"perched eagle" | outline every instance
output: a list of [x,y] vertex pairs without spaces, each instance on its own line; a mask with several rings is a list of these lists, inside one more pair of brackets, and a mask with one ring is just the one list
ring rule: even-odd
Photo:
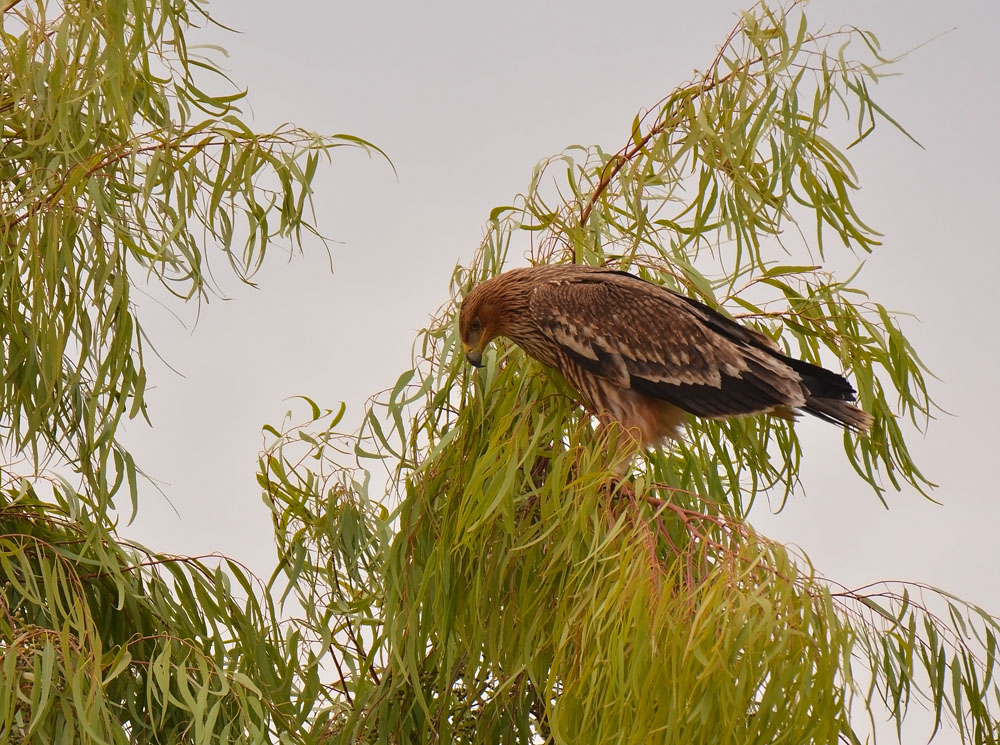
[[558,370],[602,421],[616,421],[635,434],[643,446],[658,445],[667,437],[676,437],[687,412],[701,417],[718,418],[769,412],[788,417],[790,408],[801,409],[820,418],[857,430],[868,430],[872,417],[852,404],[856,392],[844,377],[815,365],[786,356],[769,337],[735,322],[699,302],[625,272],[577,265],[548,265],[510,270],[475,287],[460,305],[460,336],[470,362],[479,367],[485,346],[498,335],[510,339],[530,356]]

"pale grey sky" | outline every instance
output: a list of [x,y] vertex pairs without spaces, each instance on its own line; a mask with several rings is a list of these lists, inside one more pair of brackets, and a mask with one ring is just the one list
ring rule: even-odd
[[[275,256],[258,277],[259,291],[222,280],[232,299],[204,306],[194,332],[152,306],[146,328],[183,378],[152,362],[151,431],[129,427],[137,458],[157,478],[181,516],[148,489],[137,521],[123,532],[154,548],[177,553],[225,552],[266,573],[273,558],[269,518],[253,478],[262,424],[279,422],[291,396],[304,393],[333,408],[342,399],[357,418],[368,395],[391,385],[407,365],[414,333],[445,299],[453,265],[472,257],[490,210],[526,187],[533,164],[571,144],[599,144],[614,151],[626,140],[633,115],[708,64],[744,4],[735,0],[678,3],[598,2],[284,2],[217,0],[211,11],[242,34],[209,34],[232,53],[227,65],[235,82],[248,88],[257,127],[289,121],[318,131],[351,133],[373,141],[392,157],[399,180],[386,164],[345,148],[315,184],[320,228],[335,239],[332,276],[321,248],[289,263]],[[940,381],[932,381],[932,393],[949,412],[912,440],[918,463],[937,484],[938,507],[914,493],[890,494],[888,512],[849,468],[840,446],[840,432],[819,422],[801,422],[808,497],[797,497],[777,516],[759,508],[752,522],[765,534],[800,546],[823,574],[851,586],[889,577],[937,584],[1000,614],[996,535],[1000,519],[994,469],[998,456],[996,285],[999,263],[995,225],[1000,163],[995,142],[1000,106],[994,51],[1000,4],[993,0],[916,3],[905,0],[817,0],[806,11],[816,24],[852,24],[875,31],[891,56],[943,34],[899,63],[896,76],[878,85],[878,99],[927,148],[923,151],[887,126],[850,153],[864,187],[857,199],[863,216],[886,237],[861,276],[876,300],[917,316],[903,327]],[[192,312],[174,307],[191,326]]]

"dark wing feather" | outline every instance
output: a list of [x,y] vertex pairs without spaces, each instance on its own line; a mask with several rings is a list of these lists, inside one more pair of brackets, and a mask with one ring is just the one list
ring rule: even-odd
[[772,340],[692,300],[628,274],[595,270],[539,284],[531,293],[532,317],[549,340],[559,345],[563,354],[585,370],[617,384],[666,401],[701,417],[720,417],[767,411],[777,406],[805,406],[807,394],[799,371],[789,366]]

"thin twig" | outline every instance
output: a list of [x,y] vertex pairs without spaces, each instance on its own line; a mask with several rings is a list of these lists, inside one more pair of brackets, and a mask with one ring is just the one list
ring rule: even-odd
[[[580,226],[584,225],[588,219],[597,200],[624,166],[643,150],[651,139],[676,124],[679,113],[675,113],[669,117],[661,120],[650,128],[649,132],[636,142],[635,138],[639,131],[633,131],[633,141],[621,149],[604,167],[601,177],[581,211]],[[721,78],[705,77],[701,83],[679,92],[664,100],[664,105],[671,100],[689,100],[698,97],[727,82],[738,73],[762,61],[762,57],[759,56],[746,62],[738,70],[734,70]],[[574,248],[574,264],[576,259]],[[659,105],[652,110],[658,109]],[[641,119],[638,126],[642,124]]]
[[331,642],[328,648],[337,670],[343,691],[347,699],[349,705],[353,706],[353,700],[348,689],[346,679],[343,673],[336,649]]

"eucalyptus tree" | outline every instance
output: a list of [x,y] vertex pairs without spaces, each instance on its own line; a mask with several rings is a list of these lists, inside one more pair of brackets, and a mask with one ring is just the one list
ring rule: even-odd
[[[855,29],[813,31],[799,2],[778,9],[761,2],[744,14],[705,69],[633,120],[620,150],[575,146],[539,164],[525,193],[490,214],[485,238],[472,260],[454,271],[451,298],[416,340],[413,367],[372,403],[360,434],[346,438],[335,432],[340,413],[313,406],[307,422],[276,427],[259,466],[288,577],[317,646],[328,650],[332,680],[329,731],[335,742],[861,743],[886,719],[899,729],[913,707],[931,711],[928,736],[954,729],[963,742],[997,742],[996,617],[943,591],[920,585],[884,584],[853,591],[817,574],[806,557],[753,529],[754,501],[763,493],[785,497],[799,484],[800,444],[794,422],[770,417],[690,422],[682,441],[632,460],[626,479],[615,479],[618,464],[636,455],[576,404],[564,381],[511,345],[500,344],[477,372],[466,363],[457,328],[457,308],[470,287],[521,260],[508,254],[531,237],[527,261],[602,264],[632,271],[759,329],[796,357],[846,371],[874,422],[869,434],[843,433],[843,454],[875,499],[891,488],[932,489],[909,453],[907,420],[924,427],[933,409],[924,366],[892,313],[865,290],[857,272],[841,276],[829,268],[876,250],[880,239],[851,202],[859,182],[846,150],[865,145],[878,124],[908,136],[872,96],[873,84],[889,67],[874,35]],[[392,463],[388,490],[376,496],[370,475]]]
[[193,26],[213,27],[202,0],[77,2],[6,0],[0,7],[0,411],[4,456],[0,475],[0,742],[256,742],[307,737],[318,680],[297,674],[301,650],[296,633],[283,634],[267,590],[236,563],[157,555],[119,539],[114,507],[135,509],[138,465],[116,437],[123,419],[145,415],[147,340],[132,297],[150,282],[159,282],[182,301],[209,293],[209,258],[248,281],[274,240],[297,247],[312,232],[310,184],[320,162],[339,146],[371,146],[350,136],[324,136],[290,126],[262,134],[252,130],[240,113],[240,100],[207,49],[188,42]]
[[[531,260],[606,263],[632,270],[755,326],[797,356],[847,370],[874,422],[870,435],[844,434],[844,454],[876,499],[889,487],[931,488],[908,453],[906,418],[924,424],[932,408],[922,364],[892,314],[862,290],[857,276],[837,277],[821,265],[840,254],[874,251],[879,243],[850,200],[859,182],[845,152],[890,119],[869,92],[886,65],[874,36],[856,30],[812,31],[798,2],[781,9],[759,4],[743,15],[707,68],[634,120],[619,151],[574,146],[540,164],[524,194],[490,213],[486,237],[472,261],[453,273],[452,297],[415,341],[413,367],[371,402],[359,433],[337,432],[344,409],[329,410],[307,399],[306,422],[264,426],[272,439],[260,457],[258,479],[274,520],[279,565],[263,582],[235,563],[156,554],[122,540],[114,527],[115,502],[135,501],[137,464],[115,437],[123,418],[144,415],[144,334],[130,295],[149,276],[186,301],[210,291],[207,264],[213,255],[248,279],[275,238],[298,244],[311,231],[308,188],[321,156],[342,145],[371,146],[351,137],[326,138],[293,128],[257,135],[241,119],[238,95],[211,95],[219,69],[185,42],[192,23],[211,23],[200,2],[51,3],[11,0],[2,6],[0,157],[4,374],[0,397],[6,454],[0,501],[0,742],[79,740],[110,742],[862,742],[877,716],[900,724],[917,701],[968,742],[997,741],[996,619],[946,593],[897,585],[852,592],[817,575],[803,556],[753,530],[753,504],[760,493],[787,494],[797,486],[800,449],[794,423],[766,418],[691,423],[677,446],[636,456],[627,479],[613,479],[617,463],[634,456],[573,403],[566,384],[512,347],[500,347],[475,374],[464,362],[454,313],[462,294],[506,265],[514,236],[532,237]],[[845,121],[857,128],[846,144],[831,135]]]

